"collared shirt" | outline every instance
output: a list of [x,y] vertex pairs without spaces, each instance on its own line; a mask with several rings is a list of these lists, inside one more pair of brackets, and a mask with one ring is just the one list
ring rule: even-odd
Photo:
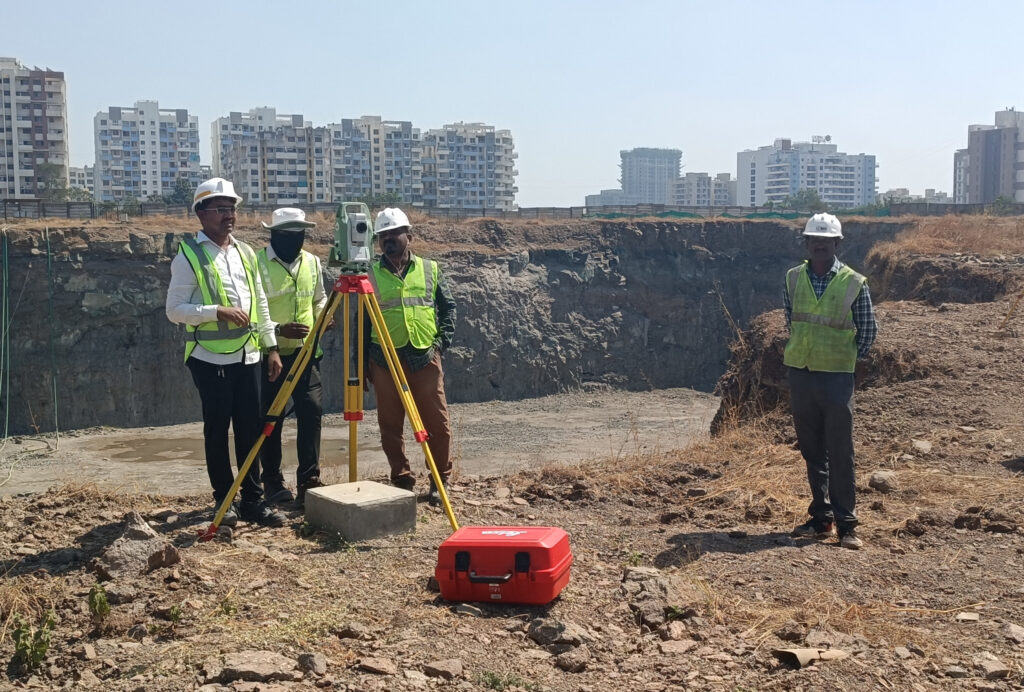
[[[456,315],[456,305],[443,272],[439,269],[438,280],[433,298],[434,302],[438,332],[434,345],[425,349],[419,349],[409,344],[396,349],[399,358],[407,362],[411,371],[419,370],[429,364],[434,358],[435,350],[439,348],[443,353],[451,345],[454,335]],[[388,368],[382,347],[371,340],[370,320],[368,314],[364,320],[366,324],[364,331],[364,350],[366,355],[383,367]],[[422,258],[410,253],[410,259],[402,271],[398,271],[385,255],[380,255],[380,263],[383,268],[404,279],[416,262],[422,262]]]
[[[313,308],[314,319],[318,317],[324,308],[328,299],[323,284],[321,265],[318,258],[311,254],[310,255],[316,263],[315,270],[316,275],[314,283]],[[302,261],[302,251],[291,263],[287,263],[277,255],[272,246],[268,245],[266,249],[268,261],[276,262],[286,269],[293,280],[297,281],[298,271]],[[269,281],[269,277],[263,279]],[[277,326],[277,322],[272,325]]]
[[[233,236],[229,235],[227,248],[221,248],[200,230],[195,238],[209,254],[221,278],[225,294],[231,306],[248,311],[251,303],[257,311],[260,340],[264,347],[276,345],[274,326],[270,319],[268,305],[256,265],[253,284],[256,294],[254,301],[250,294],[245,269]],[[191,265],[180,250],[171,263],[171,279],[167,293],[165,308],[168,319],[175,323],[195,326],[217,320],[217,305],[202,304],[202,293]],[[225,354],[212,353],[198,343],[190,356],[215,365],[224,365],[237,363],[252,364],[260,362],[261,354],[253,340],[249,340],[240,352]]]
[[[851,306],[853,320],[856,330],[857,358],[864,358],[877,337],[877,325],[868,287],[866,281]],[[835,257],[832,267],[824,276],[819,277],[811,270],[811,264],[807,262],[807,272],[816,297],[820,299],[830,282],[844,265]],[[784,286],[783,294],[787,327],[791,327],[792,305],[788,287]]]

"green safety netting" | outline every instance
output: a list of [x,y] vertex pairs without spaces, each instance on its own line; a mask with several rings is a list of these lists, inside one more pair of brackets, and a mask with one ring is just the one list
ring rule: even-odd
[[[587,214],[585,218],[593,218],[611,220],[647,217],[673,219],[701,219],[710,218],[703,215],[691,212],[675,211],[665,211],[646,213],[642,212],[632,213]],[[718,218],[750,220],[766,219],[783,220],[798,220],[806,218],[811,212],[788,212],[754,212],[742,214],[726,212],[715,214]],[[840,210],[833,212],[842,217],[854,216],[888,217],[892,215],[888,208],[864,209]]]
[[668,218],[702,219],[702,215],[690,212],[670,211],[654,213],[627,214],[623,213],[595,214],[587,215],[587,218],[597,218],[610,220],[628,218],[635,218],[639,216],[645,217]]
[[[675,211],[664,211],[647,213],[642,212],[629,214],[625,213],[590,214],[586,217],[611,220],[644,217],[648,217],[672,219],[702,219],[709,218],[704,215],[691,212]],[[725,212],[714,215],[721,218],[744,219],[797,219],[806,216],[806,214],[790,212],[785,213],[779,212],[766,212],[743,214],[733,214]]]
[[746,214],[733,214],[724,212],[718,216],[725,218],[746,219],[777,219],[792,220],[806,217],[807,213],[787,212],[757,212]]

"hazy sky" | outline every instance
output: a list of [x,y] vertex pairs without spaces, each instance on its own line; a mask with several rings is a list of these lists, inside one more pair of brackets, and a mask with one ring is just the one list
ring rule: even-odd
[[227,113],[267,105],[322,125],[365,114],[410,121],[423,130],[456,121],[481,122],[512,130],[518,154],[518,203],[522,206],[581,206],[585,195],[618,186],[619,150],[637,147],[681,148],[684,171],[736,172],[736,152],[767,145],[780,136],[802,141],[829,133],[841,152],[876,154],[879,191],[903,186],[920,195],[927,186],[952,193],[953,150],[966,146],[968,124],[992,123],[995,110],[1024,104],[1021,94],[1023,2],[856,1],[851,2],[588,0],[499,2],[446,0],[351,2],[90,2],[86,0],[43,0],[5,3],[0,15],[0,55],[18,58],[23,64],[63,71],[67,79],[71,165],[93,164],[93,115],[111,105],[130,106],[138,99],[158,100],[162,108],[185,108],[199,117],[203,163],[210,163],[210,121]]

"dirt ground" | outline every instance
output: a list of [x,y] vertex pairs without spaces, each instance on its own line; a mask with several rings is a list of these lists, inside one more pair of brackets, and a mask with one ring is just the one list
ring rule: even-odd
[[[451,489],[454,513],[462,526],[559,526],[569,533],[574,559],[569,584],[557,599],[544,606],[446,602],[433,582],[439,546],[452,532],[445,514],[420,502],[415,532],[353,544],[304,523],[300,509],[288,507],[289,525],[276,530],[239,525],[230,541],[197,542],[195,535],[211,521],[208,497],[202,492],[167,495],[90,483],[67,450],[65,485],[44,492],[0,496],[0,659],[11,661],[0,686],[46,689],[161,690],[502,690],[603,692],[609,690],[1007,690],[1024,688],[1024,422],[1024,317],[1019,313],[1004,324],[1015,292],[988,302],[881,302],[879,343],[860,375],[855,411],[861,551],[842,550],[834,540],[793,540],[788,532],[804,518],[809,491],[786,413],[779,363],[780,313],[765,315],[745,335],[724,387],[741,414],[720,420],[719,436],[673,445],[684,434],[672,423],[652,424],[643,414],[673,418],[680,402],[642,394],[602,418],[596,415],[626,396],[615,392],[575,394],[555,405],[544,426],[539,401],[493,406],[483,427],[461,422],[460,478]],[[98,607],[97,585],[133,509],[165,546],[148,557],[150,567],[103,581],[109,613]],[[583,447],[607,454],[587,463],[545,464],[545,450]],[[108,430],[76,454],[115,457],[104,441],[120,435],[122,447],[139,453],[131,435]],[[15,654],[14,635],[37,631],[38,665],[29,670]],[[789,649],[809,649],[822,658],[801,668]],[[492,474],[470,468],[471,458],[502,460]],[[484,433],[501,435],[486,454],[477,452]],[[567,426],[584,442],[563,439]]]
[[[705,434],[719,404],[717,397],[688,389],[670,389],[647,392],[627,392],[598,387],[587,390],[513,402],[498,401],[450,406],[453,460],[456,477],[497,476],[555,463],[571,466],[598,459],[618,458],[680,447]],[[75,431],[60,436],[13,438],[0,453],[0,495],[44,491],[73,477],[75,481],[131,493],[187,494],[208,492],[201,423],[136,429],[98,429]],[[324,480],[331,483],[349,480],[349,429],[341,414],[328,414],[324,420],[321,455]],[[375,410],[368,410],[358,428],[358,479],[386,480],[388,469],[378,438]],[[289,417],[284,428],[285,474],[294,484],[295,458],[295,420]],[[417,473],[422,466],[422,453],[409,434],[407,450]]]

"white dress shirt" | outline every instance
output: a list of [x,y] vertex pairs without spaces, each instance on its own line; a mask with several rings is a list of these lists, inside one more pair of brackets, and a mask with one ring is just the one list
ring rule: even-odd
[[[250,295],[246,272],[233,236],[229,235],[228,248],[221,248],[200,230],[195,238],[211,257],[221,279],[225,294],[231,306],[249,310],[251,302],[258,316],[258,327],[261,343],[265,348],[277,344],[266,298],[258,272],[258,267],[254,266],[253,284],[256,294],[254,298]],[[168,289],[165,308],[168,319],[175,323],[197,326],[204,323],[217,320],[217,304],[203,305],[202,293],[191,265],[180,250],[171,263],[171,279]],[[197,343],[190,356],[217,366],[242,362],[248,364],[259,363],[261,356],[260,351],[250,338],[241,352],[216,355]]]
[[[311,253],[307,253],[315,263],[315,274],[313,304],[314,321],[320,315],[327,302],[327,295],[323,286],[322,268],[319,258]],[[295,281],[303,256],[301,251],[293,262],[287,263],[277,255],[272,246],[268,245],[266,249],[268,261],[275,261],[285,268]],[[269,282],[269,277],[262,277],[264,281]]]

